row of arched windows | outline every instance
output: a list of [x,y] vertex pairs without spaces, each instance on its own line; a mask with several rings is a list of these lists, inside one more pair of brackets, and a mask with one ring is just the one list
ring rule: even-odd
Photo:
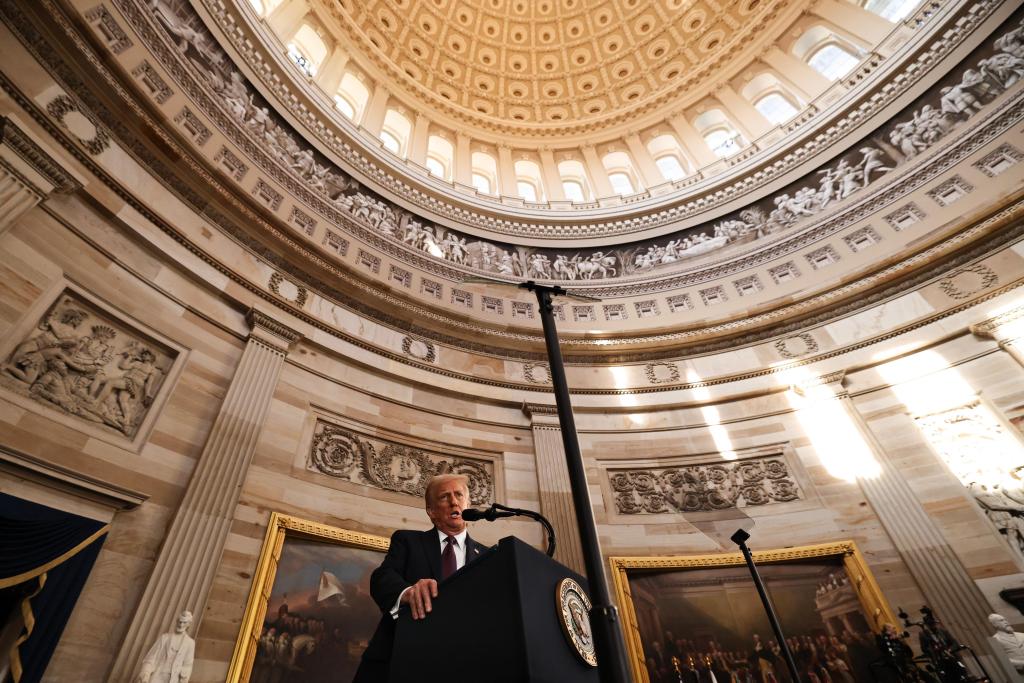
[[[863,57],[861,49],[821,24],[808,29],[793,44],[791,54],[829,81],[839,80],[857,66]],[[501,182],[500,167],[494,156],[485,151],[474,151],[470,156],[470,182],[478,192],[490,195],[505,194],[513,188],[517,195],[527,202],[548,202],[543,171],[537,161],[522,159],[513,162],[514,182]],[[739,93],[771,125],[784,125],[808,104],[775,73],[767,71],[750,80]],[[715,158],[728,158],[750,143],[722,108],[702,112],[691,123]],[[646,149],[663,181],[678,181],[695,172],[700,164],[673,133],[663,133],[647,142]],[[311,23],[304,22],[287,42],[288,55],[308,77],[313,78],[330,53],[327,43]],[[626,151],[610,151],[599,158],[613,194],[631,195],[645,189],[644,175],[655,185],[653,173],[639,174],[635,159]],[[337,110],[356,124],[363,123],[371,97],[370,91],[357,71],[348,68],[341,77],[334,98]],[[586,165],[578,159],[567,159],[557,163],[557,172],[564,198],[576,202],[591,201],[599,194]],[[412,122],[396,108],[387,108],[378,134],[384,148],[402,158],[409,158],[413,132]],[[430,174],[446,181],[455,180],[455,149],[445,135],[431,134],[427,139],[425,166]],[[915,8],[920,0],[865,0],[863,7],[891,21],[900,21]],[[249,0],[261,16],[266,16],[280,0]]]

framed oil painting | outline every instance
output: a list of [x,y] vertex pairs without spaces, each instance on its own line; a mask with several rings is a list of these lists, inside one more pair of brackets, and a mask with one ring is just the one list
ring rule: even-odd
[[366,646],[380,618],[380,611],[369,594],[369,575],[380,563],[389,545],[389,539],[315,523],[274,512],[271,517],[227,679],[228,683],[337,683],[351,680]]
[[[714,680],[720,683],[782,683],[791,680],[743,557],[739,552],[697,556],[610,558],[616,595],[623,610],[624,629],[634,680],[647,683]],[[874,635],[887,623],[898,623],[853,541],[753,553],[802,679],[851,683],[876,681],[872,664],[880,658]]]

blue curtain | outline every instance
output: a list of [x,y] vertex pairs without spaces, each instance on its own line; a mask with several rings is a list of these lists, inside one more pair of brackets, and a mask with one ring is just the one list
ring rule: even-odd
[[27,596],[17,607],[25,618],[26,626],[12,656],[12,671],[16,683],[35,683],[41,680],[48,662],[100,550],[108,528],[104,523],[0,493],[0,588],[7,589],[18,585]]

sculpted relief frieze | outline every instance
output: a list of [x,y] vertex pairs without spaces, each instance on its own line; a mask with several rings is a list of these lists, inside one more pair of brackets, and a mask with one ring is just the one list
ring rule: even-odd
[[428,481],[435,475],[448,473],[463,474],[469,478],[470,499],[474,505],[488,504],[494,501],[495,495],[494,463],[488,460],[446,455],[362,435],[350,429],[321,420],[317,420],[307,461],[308,470],[355,483],[422,498]]
[[791,473],[783,457],[776,455],[741,460],[671,467],[618,470],[609,470],[607,474],[617,513],[625,515],[706,512],[775,504],[803,499],[800,487]]
[[152,405],[177,356],[176,352],[103,311],[76,293],[67,289],[46,312],[29,333],[22,338],[6,356],[0,374],[0,385],[15,393],[127,437],[134,438]]
[[[558,281],[612,281],[625,277],[671,274],[684,264],[732,245],[749,243],[807,226],[840,203],[885,178],[968,122],[981,108],[1012,87],[1024,76],[1024,28],[1018,15],[925,94],[869,136],[861,139],[835,160],[775,193],[715,221],[687,228],[657,239],[633,242],[598,250],[537,248],[484,240],[422,219],[365,188],[299,136],[243,76],[187,3],[154,0],[155,25],[163,34],[165,60],[179,60],[183,52],[192,71],[198,75],[197,90],[213,94],[202,99],[208,114],[226,124],[225,130],[241,148],[258,153],[266,170],[303,200],[339,224],[358,228],[391,244],[453,266],[503,276]],[[153,26],[132,0],[117,0],[117,5],[144,32]],[[191,77],[175,62],[174,74],[182,79]],[[690,210],[706,210],[706,201],[696,200]]]

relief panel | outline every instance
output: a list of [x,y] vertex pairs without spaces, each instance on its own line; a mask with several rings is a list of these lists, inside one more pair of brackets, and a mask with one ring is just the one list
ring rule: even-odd
[[134,440],[171,372],[179,353],[102,308],[78,292],[68,288],[63,291],[27,333],[16,335],[19,341],[6,349],[0,376],[0,386],[16,394],[80,420],[100,426],[104,431]]

